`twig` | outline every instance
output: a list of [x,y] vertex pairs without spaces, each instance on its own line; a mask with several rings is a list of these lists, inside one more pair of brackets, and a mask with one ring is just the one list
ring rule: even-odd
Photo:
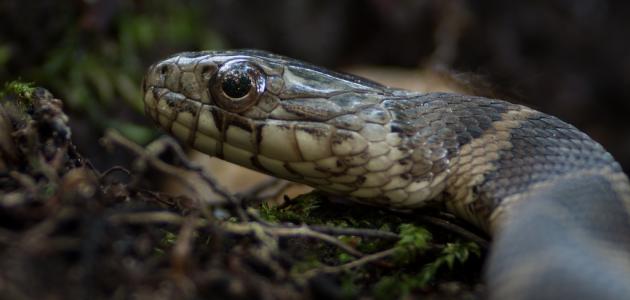
[[321,240],[337,247],[356,257],[361,257],[365,255],[363,253],[348,245],[336,238],[330,235],[315,231],[305,225],[297,228],[291,228],[283,227],[273,228],[274,234],[288,236],[299,236],[312,238]]
[[391,240],[399,240],[400,236],[392,232],[374,229],[362,228],[341,228],[325,226],[314,226],[312,225],[308,227],[314,231],[332,235],[345,235],[376,238]]
[[54,213],[49,217],[28,229],[28,230],[20,234],[20,238],[16,245],[22,249],[30,251],[36,249],[40,249],[46,244],[41,242],[52,233],[57,228],[58,224],[73,217],[77,216],[79,212],[76,209],[64,207]]
[[175,273],[178,274],[185,274],[186,270],[187,263],[190,259],[190,255],[192,251],[192,245],[195,238],[195,224],[197,217],[192,215],[185,218],[177,236],[177,239],[172,249],[171,256],[171,263]]
[[[364,256],[364,254],[334,237],[329,235],[312,230],[308,226],[292,227],[269,227],[253,222],[236,223],[226,222],[221,222],[217,224],[229,233],[241,235],[255,234],[259,231],[272,236],[281,237],[297,237],[317,239],[335,246],[352,255],[358,257]],[[141,213],[127,213],[114,215],[110,217],[110,221],[114,222],[133,223],[164,223],[178,225],[182,224],[187,218],[170,212],[145,212]],[[207,220],[200,218],[196,218],[192,223],[197,227],[204,227],[210,224]]]
[[[317,232],[304,225],[299,227],[262,227],[263,231],[275,236],[284,237],[304,237],[317,239],[335,246],[354,256],[359,257],[363,256],[364,254],[350,246],[342,242],[338,239],[332,236]],[[227,229],[232,232],[251,233],[254,229],[252,225],[253,223],[223,223],[222,227]]]
[[476,243],[481,247],[485,249],[489,249],[489,242],[485,239],[478,235],[462,227],[447,220],[431,216],[422,215],[418,216],[419,220],[438,226],[453,232]]
[[[149,152],[140,146],[127,139],[114,130],[108,130],[105,135],[105,137],[101,140],[106,143],[114,143],[122,146],[133,152],[141,159],[145,161],[158,170],[166,174],[170,174],[170,175],[179,173],[182,169],[167,163],[158,158],[157,155],[150,155],[156,152]],[[205,204],[216,205],[230,203],[229,200],[234,198],[229,197],[227,198],[223,197],[223,201],[219,202],[213,202],[209,199],[203,198],[197,193],[199,199],[204,199]],[[200,176],[206,180],[209,179],[214,182],[204,171],[193,170]],[[204,205],[199,205],[202,212],[208,219],[210,219],[210,215],[206,206]],[[175,176],[180,182],[189,187],[194,191],[195,189],[187,181],[180,177]],[[238,213],[240,206],[232,204],[236,209],[239,216],[245,213]],[[187,161],[184,157],[179,158]],[[211,188],[215,188],[216,186],[211,185]]]
[[[109,217],[109,221],[116,223],[140,224],[155,223],[162,223],[176,225],[180,225],[185,221],[186,217],[171,212],[165,211],[156,211],[154,212],[126,213],[116,214]],[[196,227],[205,227],[210,223],[206,220],[201,218],[197,218],[194,223]]]
[[[169,146],[171,150],[173,150],[183,167],[188,170],[194,172],[216,193],[225,199],[232,207],[235,211],[238,218],[244,221],[248,221],[247,215],[241,205],[241,201],[224,188],[200,166],[189,160],[180,146],[170,137],[164,137],[153,143],[154,145]],[[160,142],[160,144],[155,144],[156,142]],[[163,149],[155,149],[159,151]]]
[[274,199],[283,193],[290,187],[296,183],[275,178],[270,179],[262,182],[251,188],[243,193],[241,198],[248,203],[246,205],[258,205],[262,202]]
[[[363,237],[378,238],[388,240],[399,240],[400,236],[397,234],[392,232],[374,229],[364,228],[342,228],[329,226],[315,225],[307,225],[311,230],[326,234],[337,236],[341,235],[358,236]],[[247,208],[247,212],[250,217],[257,222],[270,227],[279,226],[275,223],[271,223],[267,221],[259,216],[256,209],[251,208]],[[291,225],[283,225],[286,227],[291,227],[293,226],[297,228],[297,226]]]
[[313,269],[307,271],[297,276],[307,279],[320,274],[333,274],[342,272],[357,268],[369,263],[377,261],[390,256],[396,252],[397,248],[391,248],[386,250],[364,256],[351,262],[337,266],[326,266]]
[[[168,164],[152,155],[149,155],[145,149],[124,137],[117,132],[109,129],[101,141],[107,145],[109,143],[119,145],[134,153],[140,160],[148,162],[154,168],[163,173],[171,175],[189,189],[193,191],[196,191],[194,187],[180,176],[173,176],[182,170],[169,164]],[[216,203],[210,203],[211,205]],[[199,195],[198,191],[196,194]]]
[[30,176],[26,174],[21,173],[17,171],[9,171],[9,176],[27,190],[32,193],[36,193],[35,192],[37,188],[37,184],[34,179]]
[[125,168],[121,166],[114,166],[105,171],[100,174],[100,178],[101,180],[106,177],[115,172],[119,172],[123,173],[128,176],[131,176],[131,172]]

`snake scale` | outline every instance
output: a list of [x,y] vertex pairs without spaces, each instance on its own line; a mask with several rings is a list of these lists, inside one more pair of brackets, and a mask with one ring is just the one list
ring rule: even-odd
[[145,111],[161,128],[195,149],[231,162],[278,177],[306,184],[333,195],[339,195],[357,202],[397,209],[411,209],[435,203],[491,234],[493,242],[485,272],[489,299],[630,299],[630,187],[627,177],[609,153],[584,133],[557,118],[526,107],[499,100],[448,93],[420,93],[390,88],[362,78],[334,72],[293,59],[257,50],[180,53],[150,66],[143,82]]

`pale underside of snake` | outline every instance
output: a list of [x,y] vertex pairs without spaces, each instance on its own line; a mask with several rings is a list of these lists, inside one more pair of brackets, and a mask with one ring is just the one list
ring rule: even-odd
[[236,51],[180,53],[151,66],[143,81],[145,112],[161,127],[181,141],[207,154],[278,177],[312,186],[320,190],[358,202],[395,209],[412,209],[428,204],[438,205],[491,234],[493,242],[485,273],[490,299],[630,299],[630,186],[618,163],[597,143],[574,127],[554,117],[523,106],[499,100],[448,93],[420,93],[390,88],[355,76],[337,73],[299,61],[261,51],[241,50]]

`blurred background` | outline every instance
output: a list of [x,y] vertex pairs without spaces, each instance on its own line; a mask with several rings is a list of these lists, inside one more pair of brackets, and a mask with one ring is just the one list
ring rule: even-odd
[[390,85],[434,90],[436,85],[445,83],[465,92],[508,99],[557,116],[579,127],[605,146],[622,164],[627,173],[630,167],[630,2],[607,0],[490,1],[464,0],[231,0],[196,1],[86,0],[42,1],[0,0],[0,83],[18,79],[46,87],[63,100],[72,120],[74,139],[83,154],[99,168],[109,167],[118,156],[105,154],[97,142],[104,129],[114,127],[139,143],[146,143],[159,134],[144,116],[139,87],[145,68],[156,60],[179,51],[237,48],[258,48],[305,60],[331,68],[361,73]]

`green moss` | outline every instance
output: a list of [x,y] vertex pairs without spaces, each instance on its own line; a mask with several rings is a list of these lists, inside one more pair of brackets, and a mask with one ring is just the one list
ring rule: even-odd
[[[412,291],[427,288],[430,283],[436,280],[439,270],[446,266],[450,271],[454,268],[456,263],[463,264],[473,255],[477,257],[481,256],[480,250],[478,245],[472,242],[447,243],[435,260],[425,265],[420,272],[415,273],[411,272],[402,272],[402,270],[391,275],[381,277],[379,281],[374,285],[373,292],[376,299],[406,298]],[[423,234],[411,234],[416,237],[404,243],[422,247]]]
[[339,263],[343,264],[346,263],[350,262],[350,261],[354,260],[354,257],[349,254],[345,252],[342,252],[338,254],[338,259]]
[[[356,269],[341,274],[337,277],[342,288],[348,290],[351,298],[357,295],[370,295],[378,299],[393,299],[406,297],[417,291],[425,291],[432,283],[440,281],[440,277],[449,274],[440,270],[454,268],[464,263],[472,256],[480,256],[480,248],[474,243],[449,242],[455,239],[451,233],[440,231],[432,232],[435,228],[425,227],[414,222],[414,215],[398,214],[372,207],[331,203],[321,192],[312,192],[289,200],[286,204],[279,206],[262,205],[260,209],[261,216],[270,222],[289,222],[297,224],[322,225],[344,228],[369,228],[398,233],[400,239],[394,243],[390,240],[355,236],[338,236],[340,240],[364,253],[374,253],[394,247],[395,251],[394,255],[386,260],[385,264],[390,264],[391,268],[381,268],[376,265],[368,264]],[[300,249],[308,252],[305,259],[300,259],[293,271],[298,273],[323,265],[338,265],[352,262],[357,258],[335,247],[321,243],[310,244]]]
[[372,290],[375,299],[393,299],[406,298],[410,294],[412,290],[417,289],[421,287],[415,279],[411,276],[404,274],[398,274],[390,276],[383,276],[374,286]]
[[11,81],[6,83],[0,91],[0,103],[4,109],[15,112],[13,116],[20,119],[23,122],[31,117],[27,113],[32,104],[32,97],[35,90],[34,84],[31,82],[25,82],[17,80],[18,81]]
[[280,207],[276,206],[271,206],[265,203],[261,207],[260,213],[263,218],[269,221],[278,222],[291,222],[297,224],[301,224],[305,223],[312,224],[320,224],[323,220],[313,213],[315,209],[319,208],[322,201],[322,197],[320,193],[312,192],[297,197],[291,200],[291,201],[288,205]]
[[11,95],[20,99],[28,100],[32,97],[32,93],[35,91],[34,83],[30,82],[24,82],[18,80],[12,81],[5,83],[4,87],[0,91],[0,100],[3,100]]
[[69,20],[69,25],[56,42],[47,46],[46,57],[42,60],[43,64],[19,70],[19,74],[6,74],[1,71],[3,66],[15,55],[7,45],[0,43],[0,76],[18,76],[32,80],[52,91],[57,97],[64,100],[64,107],[69,114],[77,113],[97,132],[109,128],[114,128],[136,142],[143,144],[154,138],[157,132],[153,125],[148,122],[141,123],[144,113],[140,84],[147,66],[159,59],[176,52],[207,49],[222,49],[224,44],[220,36],[207,24],[203,10],[197,5],[161,0],[140,4],[133,2],[122,2],[123,7],[113,15],[105,31],[95,35],[82,24],[83,20],[79,18]]
[[264,205],[261,208],[261,215],[266,219],[270,221],[281,222],[291,222],[296,224],[300,224],[304,223],[308,224],[325,225],[344,228],[352,227],[355,228],[365,228],[378,229],[386,231],[391,231],[405,220],[399,216],[391,213],[391,211],[383,210],[373,207],[332,203],[324,193],[318,191],[314,191],[309,193],[298,196],[280,207]]
[[291,267],[291,273],[296,275],[301,274],[306,271],[322,266],[322,262],[320,261],[320,257],[319,257],[314,253],[310,253],[307,257],[302,259],[296,263]]

